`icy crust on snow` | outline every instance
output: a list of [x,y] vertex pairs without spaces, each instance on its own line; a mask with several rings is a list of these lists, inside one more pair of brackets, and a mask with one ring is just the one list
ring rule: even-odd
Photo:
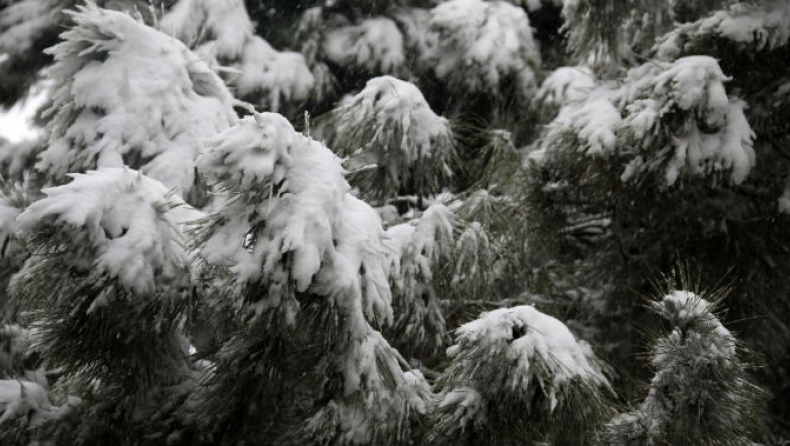
[[[370,187],[381,191],[384,196],[397,193],[402,185],[411,182],[422,182],[424,190],[416,191],[423,193],[438,192],[441,184],[453,174],[450,165],[455,156],[454,141],[448,120],[434,113],[417,87],[410,83],[387,75],[369,80],[362,91],[331,112],[334,127],[329,141],[344,153],[351,156],[350,165],[353,170],[375,166],[384,172],[383,181],[372,183]],[[353,144],[364,144],[361,148]]]
[[429,26],[431,31],[437,35],[437,46],[435,52],[435,75],[458,90],[467,90],[474,93],[487,93],[505,96],[512,93],[503,89],[506,82],[514,82],[515,93],[528,102],[536,88],[535,70],[540,64],[540,56],[537,43],[534,39],[526,12],[521,8],[502,1],[462,0],[451,0],[440,4],[431,10]]
[[323,297],[338,311],[344,345],[338,347],[339,357],[334,364],[342,376],[343,397],[331,401],[307,422],[306,429],[318,435],[330,430],[354,443],[369,443],[378,430],[389,432],[401,429],[400,423],[411,416],[425,412],[428,387],[424,380],[402,371],[403,358],[371,326],[369,321],[385,324],[392,321],[391,297],[387,279],[389,272],[380,217],[371,207],[351,195],[339,159],[325,146],[295,131],[285,118],[277,114],[265,113],[242,119],[238,124],[211,141],[198,162],[198,169],[226,195],[207,220],[208,237],[199,248],[200,256],[209,264],[226,267],[234,278],[233,293],[238,296],[249,285],[259,287],[265,299],[251,304],[256,314],[286,305],[289,292],[306,291]]
[[122,13],[100,9],[91,2],[71,14],[76,26],[62,34],[62,42],[47,51],[55,56],[56,63],[51,69],[51,76],[55,81],[52,107],[49,112],[55,115],[47,127],[50,138],[48,149],[41,153],[37,167],[58,179],[70,172],[80,172],[99,167],[120,167],[126,164],[188,195],[194,185],[194,161],[201,140],[227,128],[235,119],[231,96],[220,79],[180,42],[140,23]]
[[30,205],[16,220],[23,236],[33,234],[44,225],[53,226],[62,234],[75,241],[84,240],[88,250],[72,252],[73,264],[102,272],[114,277],[124,286],[139,294],[153,292],[157,282],[177,283],[184,280],[188,259],[182,247],[182,236],[168,213],[171,208],[183,203],[159,182],[127,168],[104,168],[84,174],[69,174],[74,180],[66,185],[43,189],[47,197]]
[[691,23],[680,25],[663,37],[655,46],[658,57],[667,60],[674,60],[683,54],[687,54],[705,38],[718,38],[732,41],[739,45],[750,47],[754,51],[771,51],[787,45],[790,40],[790,3],[783,0],[768,0],[759,5],[746,2],[734,4],[728,9],[715,12],[711,15]]
[[315,85],[315,79],[303,56],[299,53],[278,51],[254,33],[254,25],[249,17],[243,0],[181,0],[163,16],[161,26],[163,31],[175,36],[189,45],[198,46],[198,52],[208,58],[217,58],[220,63],[234,69],[228,76],[229,81],[241,97],[252,97],[260,93],[264,95],[266,105],[273,111],[279,110],[284,103],[306,100]]
[[653,62],[631,69],[620,87],[603,86],[590,93],[586,100],[565,106],[549,127],[540,147],[547,153],[567,145],[565,135],[573,135],[578,143],[572,149],[591,155],[612,154],[619,151],[620,155],[630,158],[621,176],[624,182],[636,180],[646,173],[656,173],[663,176],[666,185],[671,186],[684,174],[702,176],[728,171],[730,181],[739,184],[746,179],[756,162],[753,146],[754,134],[744,115],[745,104],[741,100],[728,98],[723,84],[728,80],[715,60],[706,56],[689,56],[673,62]]
[[577,103],[585,99],[598,84],[596,77],[589,67],[581,66],[577,67],[561,67],[553,71],[541,84],[532,102],[532,106],[544,114],[549,116],[543,116],[552,119],[558,111],[568,104]]
[[399,72],[405,61],[403,36],[394,21],[385,17],[378,17],[364,20],[357,24],[334,29],[328,32],[323,43],[323,49],[327,58],[334,63],[346,67],[353,67],[375,73],[395,73]]

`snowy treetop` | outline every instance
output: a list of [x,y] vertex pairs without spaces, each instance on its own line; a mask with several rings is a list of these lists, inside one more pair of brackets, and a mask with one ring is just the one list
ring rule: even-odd
[[[563,135],[574,134],[579,144],[572,148],[588,154],[613,154],[616,150],[631,159],[621,177],[623,181],[637,180],[644,171],[662,173],[665,183],[671,187],[683,173],[700,176],[728,170],[730,180],[737,184],[745,180],[756,162],[753,146],[754,135],[744,115],[744,103],[727,95],[723,84],[728,80],[715,60],[706,56],[689,56],[670,62],[653,62],[631,69],[620,86],[604,85],[589,93],[585,99],[567,104],[549,127],[541,146],[549,151],[554,147],[562,147]],[[645,151],[658,145],[661,149],[655,152]]]
[[[388,146],[393,134],[402,134],[401,138],[394,138],[398,143],[396,147],[387,147],[387,150],[396,150],[400,151],[406,163],[410,165],[422,159],[435,157],[444,158],[446,154],[441,153],[444,141],[452,138],[449,122],[444,118],[435,114],[431,109],[421,92],[414,84],[389,76],[383,76],[370,79],[363,90],[333,112],[342,116],[339,123],[338,133],[348,132],[355,128],[373,126],[375,140],[363,143],[370,144],[383,144]],[[357,147],[347,147],[342,150],[353,151]]]
[[[389,320],[391,316],[389,289],[387,285],[381,241],[383,234],[380,217],[373,209],[350,195],[339,158],[321,144],[295,131],[289,122],[280,115],[266,113],[243,119],[235,126],[210,141],[198,163],[198,170],[211,181],[219,183],[229,194],[216,210],[221,219],[199,251],[208,263],[230,267],[239,285],[261,281],[287,287],[292,281],[299,292],[313,286],[315,293],[334,297],[350,295],[364,303],[366,313],[375,319]],[[361,265],[366,273],[361,278],[359,272]]]
[[73,252],[73,261],[76,266],[105,273],[136,293],[153,292],[156,283],[162,279],[176,283],[183,280],[188,260],[182,246],[183,238],[174,221],[167,213],[171,209],[184,203],[160,183],[128,168],[104,168],[84,174],[69,174],[74,180],[66,185],[43,189],[47,197],[30,205],[16,220],[23,235],[32,235],[42,227],[52,226],[73,241],[84,241],[88,251]]
[[[666,295],[661,301],[653,302],[652,306],[657,313],[672,323],[676,330],[695,330],[713,335],[718,339],[716,347],[721,348],[723,356],[730,357],[735,356],[735,339],[731,332],[723,326],[714,313],[711,303],[691,292],[676,290]],[[664,357],[657,357],[655,365],[660,365]]]
[[435,75],[447,81],[456,88],[472,92],[506,95],[502,86],[506,81],[515,84],[515,91],[523,99],[529,99],[536,86],[534,70],[540,65],[540,54],[526,12],[521,8],[503,1],[463,0],[451,0],[440,4],[431,11],[429,26],[431,31],[438,35],[436,50],[434,54],[436,60]]
[[[448,354],[453,357],[465,350],[472,349],[504,355],[517,365],[508,376],[508,386],[513,389],[528,388],[536,377],[536,360],[548,367],[553,383],[542,383],[554,389],[569,379],[580,378],[594,383],[609,385],[605,377],[591,365],[581,346],[565,325],[556,319],[540,312],[530,305],[510,308],[504,308],[484,313],[481,317],[458,328],[456,332],[456,344],[448,349]],[[468,378],[475,380],[474,376]]]
[[99,167],[120,167],[126,164],[162,181],[169,187],[179,187],[186,196],[194,184],[194,160],[201,140],[226,128],[236,120],[232,105],[232,97],[221,80],[195,55],[180,42],[145,25],[122,13],[98,8],[95,4],[89,3],[71,14],[76,26],[62,34],[63,41],[49,50],[57,62],[50,70],[55,81],[53,97],[54,103],[50,111],[54,116],[47,128],[50,135],[50,145],[40,156],[38,167],[58,178],[69,172],[82,171]]
[[364,89],[331,112],[330,143],[350,158],[348,165],[352,173],[352,180],[364,181],[362,189],[374,199],[381,200],[403,193],[428,194],[438,192],[446,179],[452,175],[451,166],[455,158],[455,141],[448,120],[435,114],[418,88],[412,84],[387,75],[369,80]]

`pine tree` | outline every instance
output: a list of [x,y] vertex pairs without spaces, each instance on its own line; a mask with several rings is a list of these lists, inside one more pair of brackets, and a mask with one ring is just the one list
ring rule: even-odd
[[[0,103],[10,105],[33,89],[48,89],[49,102],[36,120],[44,129],[41,140],[0,147],[0,443],[163,444],[631,444],[735,444],[761,440],[763,420],[780,439],[786,435],[787,355],[787,196],[788,11],[786,1],[683,0],[668,2],[593,0],[324,0],[302,1],[207,0],[141,1],[0,0]],[[700,289],[731,283],[727,316],[750,349],[765,354],[766,367],[749,368],[740,346],[714,315],[716,304],[673,288],[646,310],[638,298],[655,290],[651,278],[673,270],[678,261],[700,266]],[[654,311],[669,321],[671,334],[657,338],[650,367],[636,361],[638,330],[656,331]],[[764,415],[760,392],[753,381],[769,387],[771,409]],[[614,416],[617,402],[645,399]]]

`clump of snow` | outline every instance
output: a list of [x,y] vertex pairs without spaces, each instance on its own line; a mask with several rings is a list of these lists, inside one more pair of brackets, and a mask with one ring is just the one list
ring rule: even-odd
[[562,109],[552,125],[551,131],[563,131],[571,130],[579,138],[583,152],[589,155],[598,155],[610,153],[615,150],[617,139],[616,132],[622,121],[619,110],[608,100],[603,98],[583,103],[580,107],[566,107]]
[[[388,260],[383,242],[384,232],[377,212],[350,194],[339,158],[322,144],[296,132],[284,117],[270,113],[256,113],[210,141],[198,163],[199,171],[224,195],[204,223],[205,236],[197,248],[201,258],[210,265],[225,269],[232,279],[225,289],[254,317],[273,310],[284,310],[286,325],[295,323],[294,313],[300,311],[294,300],[297,292],[308,292],[326,300],[326,306],[336,311],[340,342],[332,353],[331,365],[340,373],[342,397],[325,403],[306,423],[306,430],[315,435],[330,431],[352,443],[374,443],[378,435],[390,435],[400,432],[411,417],[425,412],[429,393],[426,382],[402,370],[403,359],[371,325],[370,321],[385,325],[392,320],[390,289],[387,282]],[[244,301],[250,295],[260,296],[260,300]]]
[[596,88],[597,82],[595,75],[588,67],[582,66],[578,67],[561,67],[552,72],[541,84],[532,102],[532,106],[542,114],[542,118],[552,119],[560,109],[566,105],[579,102],[586,98],[592,90]]
[[[607,379],[589,361],[586,352],[564,324],[529,305],[484,312],[479,318],[458,328],[455,333],[455,344],[446,350],[451,364],[442,374],[438,381],[441,390],[437,421],[432,429],[431,437],[455,440],[462,438],[511,438],[510,444],[516,441],[531,443],[528,433],[519,428],[527,422],[534,437],[557,436],[555,417],[561,419],[583,405],[585,414],[606,410],[603,404],[601,392],[610,387]],[[512,417],[512,413],[520,413],[527,417]]]
[[[744,115],[745,104],[741,101],[727,96],[723,83],[728,80],[715,60],[706,56],[689,56],[673,62],[651,62],[630,70],[620,86],[603,85],[578,102],[566,105],[550,125],[540,145],[540,155],[545,156],[555,150],[580,150],[589,155],[615,153],[625,158],[626,166],[621,176],[623,182],[636,181],[645,173],[661,174],[666,185],[671,186],[683,175],[704,176],[727,172],[732,183],[739,184],[746,179],[756,162],[753,146],[754,134]],[[568,140],[567,135],[575,136]]]
[[[535,71],[540,64],[540,54],[526,12],[521,8],[502,1],[462,0],[451,0],[440,4],[431,10],[429,26],[431,31],[437,35],[435,70],[436,76],[458,90],[466,90],[473,93],[487,93],[506,96],[515,92],[522,100],[529,101],[536,88]],[[513,91],[505,91],[505,85],[508,81],[516,87]]]
[[103,168],[83,174],[71,174],[72,182],[62,186],[43,189],[46,197],[30,205],[16,220],[23,236],[35,233],[45,226],[53,227],[74,241],[83,240],[87,249],[73,252],[73,263],[104,273],[117,279],[120,284],[136,293],[149,293],[161,282],[182,282],[189,260],[181,247],[182,237],[167,211],[183,202],[159,182],[126,168]]
[[179,0],[163,17],[160,23],[160,28],[166,33],[174,36],[187,44],[195,44],[208,39],[213,43],[214,49],[219,56],[226,59],[236,59],[240,57],[250,36],[254,31],[254,26],[248,14],[243,0]]
[[201,140],[229,127],[236,119],[232,106],[233,98],[216,75],[180,42],[145,25],[122,13],[101,9],[91,2],[71,13],[75,26],[62,34],[62,42],[47,51],[55,57],[56,62],[50,73],[55,82],[53,89],[53,105],[49,112],[54,115],[47,128],[50,138],[48,148],[41,154],[37,168],[58,179],[70,172],[80,172],[99,167],[118,167],[129,165],[173,188],[179,188],[186,197],[192,189],[194,182],[194,160]]
[[[607,379],[591,366],[584,352],[575,338],[564,324],[556,319],[540,312],[532,306],[521,306],[510,308],[503,308],[485,313],[479,318],[462,326],[456,330],[456,344],[448,349],[448,355],[452,358],[463,359],[470,349],[486,352],[482,357],[497,364],[503,362],[511,364],[504,387],[510,391],[529,388],[537,380],[546,380],[542,384],[553,409],[557,403],[557,393],[563,384],[574,378],[579,378],[602,385],[608,385]],[[463,373],[458,378],[467,377],[473,382],[480,382],[474,368]]]
[[30,425],[35,426],[39,425],[54,415],[57,409],[50,402],[46,390],[38,384],[30,382],[17,380],[0,380],[0,425],[19,417],[27,417]]
[[314,75],[310,70],[301,54],[293,52],[281,52],[274,50],[265,40],[258,38],[252,38],[245,47],[238,67],[241,73],[236,77],[230,76],[240,95],[248,97],[258,92],[264,92],[268,97],[266,104],[274,111],[279,110],[283,102],[300,101],[307,99],[316,83]]
[[425,194],[439,191],[441,187],[452,174],[451,165],[455,156],[454,140],[448,120],[435,114],[427,103],[419,89],[411,83],[387,76],[370,79],[363,90],[331,112],[332,133],[328,142],[344,154],[351,156],[349,166],[355,179],[357,170],[362,175],[374,175],[362,190],[367,190],[376,199],[385,199],[401,192],[402,188],[409,185],[415,189],[407,192]]
[[254,33],[254,25],[250,19],[243,0],[181,0],[162,18],[161,27],[165,32],[175,36],[188,44],[198,46],[198,52],[217,59],[222,64],[232,69],[228,76],[229,82],[242,97],[252,97],[261,92],[266,99],[265,105],[276,112],[286,103],[302,101],[307,99],[316,82],[314,77],[303,56],[299,53],[278,51]]
[[[704,175],[729,169],[731,181],[739,185],[746,178],[755,164],[755,154],[752,146],[754,135],[743,113],[744,103],[727,97],[723,84],[728,80],[715,60],[706,56],[689,56],[668,64],[647,64],[630,71],[619,94],[619,103],[630,114],[624,120],[624,130],[629,131],[644,150],[654,145],[655,135],[659,132],[667,133],[666,144],[673,150],[664,170],[665,182],[671,186],[684,170],[696,175]],[[665,116],[680,111],[685,117],[685,124],[678,126],[656,126]],[[622,180],[629,181],[637,171],[656,168],[649,162],[641,163],[638,159],[624,172]]]
[[323,44],[323,50],[329,60],[341,66],[363,69],[373,73],[396,73],[400,71],[405,61],[403,36],[393,20],[383,17],[379,17],[364,20],[357,24],[333,29],[326,34]]
[[656,45],[657,56],[666,60],[673,60],[686,53],[704,37],[720,38],[732,41],[741,46],[747,46],[754,51],[772,51],[777,48],[787,45],[790,40],[790,4],[781,0],[769,0],[759,4],[746,2],[737,3],[724,10],[718,11],[709,16],[691,23],[680,25],[663,37]]

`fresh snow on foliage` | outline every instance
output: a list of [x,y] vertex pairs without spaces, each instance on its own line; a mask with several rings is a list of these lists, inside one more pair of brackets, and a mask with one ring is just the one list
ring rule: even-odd
[[[401,192],[424,194],[439,192],[441,184],[452,175],[451,165],[455,158],[454,138],[448,120],[434,113],[417,87],[410,83],[387,75],[369,80],[364,89],[331,112],[330,119],[332,126],[329,142],[335,149],[350,157],[348,166],[352,174],[352,181],[358,180],[362,183],[363,197],[367,194],[378,200],[395,196]],[[403,191],[404,187],[412,190]]]
[[578,404],[586,404],[591,411],[602,411],[602,392],[609,387],[608,380],[592,365],[581,345],[562,322],[537,310],[531,306],[519,306],[489,311],[455,330],[455,344],[447,350],[450,364],[439,379],[440,401],[437,410],[437,421],[432,430],[432,438],[440,444],[478,444],[482,442],[498,444],[529,444],[531,439],[557,438],[562,445],[574,441],[569,429],[559,421]]
[[584,103],[578,107],[568,107],[561,109],[553,124],[554,128],[563,131],[570,129],[578,136],[584,153],[591,155],[600,155],[613,152],[616,146],[617,138],[615,133],[622,121],[619,110],[606,98],[601,98]]
[[260,37],[254,34],[254,25],[247,13],[243,0],[181,0],[162,18],[161,27],[165,32],[175,36],[190,45],[198,45],[200,53],[209,58],[216,58],[220,64],[230,68],[229,81],[241,97],[252,97],[261,92],[266,99],[265,105],[274,111],[279,110],[284,102],[306,100],[315,85],[315,79],[303,56],[299,53],[278,51]]
[[366,70],[371,73],[392,74],[399,72],[405,61],[404,48],[404,38],[394,21],[384,17],[378,17],[364,20],[358,24],[338,28],[328,32],[323,44],[323,50],[330,61],[341,66]]
[[636,410],[620,414],[611,420],[605,429],[604,438],[608,444],[625,445],[638,441],[645,444],[662,443],[675,444],[687,442],[693,438],[708,444],[743,443],[747,432],[744,421],[755,414],[751,412],[754,399],[761,393],[746,377],[745,368],[738,355],[738,342],[731,332],[724,327],[714,313],[712,304],[694,293],[682,290],[674,290],[651,304],[652,309],[671,324],[671,331],[654,342],[651,364],[656,371],[645,400]]
[[327,298],[327,304],[339,312],[342,343],[336,365],[342,376],[343,399],[330,401],[307,422],[307,429],[320,437],[327,428],[336,429],[345,441],[352,443],[368,443],[382,432],[400,431],[403,420],[427,410],[428,387],[424,380],[404,373],[400,366],[406,362],[369,323],[385,324],[392,321],[391,295],[387,281],[388,266],[383,243],[384,234],[378,214],[370,207],[350,194],[339,159],[325,146],[295,131],[289,122],[278,114],[264,113],[244,118],[235,126],[212,140],[198,162],[200,172],[227,194],[207,220],[206,237],[197,250],[207,264],[227,268],[233,278],[232,292],[242,300],[251,285],[264,297],[250,306],[253,313],[259,315],[274,309],[282,309],[288,324],[293,324],[296,312],[295,293],[309,292]]
[[163,182],[168,188],[177,188],[187,198],[194,186],[194,160],[202,140],[228,127],[236,120],[232,105],[233,99],[221,80],[199,59],[180,42],[141,23],[122,13],[101,9],[91,2],[70,14],[76,25],[62,34],[63,41],[48,51],[55,57],[56,63],[49,72],[55,81],[53,93],[52,119],[47,127],[50,138],[48,147],[41,155],[37,167],[58,180],[70,172],[81,172],[99,167],[119,167],[127,165]]
[[396,315],[393,329],[410,349],[422,345],[437,347],[442,346],[445,333],[445,320],[439,306],[439,297],[434,287],[435,280],[434,273],[449,256],[453,247],[456,218],[447,206],[440,204],[433,204],[419,218],[388,228],[386,232],[387,238],[385,244],[390,250],[390,281],[392,285],[393,303]]
[[666,185],[671,186],[684,174],[703,176],[723,171],[729,172],[729,180],[736,184],[742,183],[755,165],[756,159],[753,144],[754,135],[744,115],[745,104],[741,100],[728,98],[723,84],[728,80],[715,60],[706,56],[689,56],[673,62],[651,62],[630,70],[621,86],[615,88],[609,85],[602,86],[592,92],[582,101],[565,106],[551,124],[540,147],[549,152],[565,146],[562,142],[564,135],[574,135],[578,143],[567,148],[591,155],[616,153],[631,158],[620,178],[625,182],[640,179],[643,172],[662,173]]
[[253,34],[254,27],[245,7],[243,0],[178,0],[176,4],[165,14],[161,21],[160,26],[164,32],[173,35],[188,45],[200,44],[208,40],[219,58],[224,60],[240,58],[248,41]]
[[[649,146],[656,134],[662,131],[671,135],[667,142],[672,151],[664,172],[667,185],[673,185],[683,170],[695,175],[707,175],[718,171],[729,170],[731,181],[737,184],[744,181],[755,164],[755,154],[752,146],[754,135],[743,113],[744,104],[740,101],[728,99],[723,83],[728,80],[715,60],[706,56],[691,56],[682,58],[670,64],[646,64],[630,71],[620,92],[619,106],[625,109],[624,130],[631,132],[638,145]],[[631,179],[636,171],[656,169],[649,160],[639,155],[628,167],[622,177],[624,181]],[[683,125],[664,128],[659,122],[672,112],[681,112],[686,118]],[[644,154],[648,157],[654,154]]]
[[[510,308],[503,308],[485,313],[479,318],[462,326],[456,330],[456,344],[448,349],[448,355],[455,360],[462,360],[472,349],[484,352],[481,359],[497,362],[496,357],[501,355],[503,360],[512,364],[506,381],[501,384],[507,389],[525,389],[534,384],[537,377],[550,401],[550,410],[554,409],[558,402],[558,393],[563,385],[572,379],[579,378],[603,385],[608,385],[608,381],[601,373],[591,366],[586,355],[577,340],[563,323],[552,317],[542,313],[530,305]],[[470,382],[482,384],[474,369],[470,369],[468,375],[461,375],[469,378]]]
[[542,119],[552,119],[564,105],[576,103],[586,98],[598,84],[594,73],[588,67],[580,66],[578,67],[561,67],[555,70],[544,79],[533,100],[532,105],[543,115]]
[[751,47],[756,51],[771,51],[779,47],[787,45],[790,40],[790,3],[783,0],[768,0],[759,5],[746,2],[736,3],[728,9],[717,11],[711,15],[694,22],[681,25],[660,39],[656,46],[658,57],[667,60],[674,60],[682,53],[687,45],[694,45],[701,39],[707,37],[714,37],[732,41],[741,46]]
[[26,417],[29,425],[36,426],[41,424],[53,415],[56,410],[52,405],[49,400],[46,389],[38,384],[26,381],[4,379],[0,381],[0,426],[7,422],[11,421],[18,417]]
[[[440,4],[431,11],[429,26],[431,31],[438,35],[435,56],[435,75],[454,88],[474,93],[485,93],[503,97],[516,93],[521,100],[529,101],[536,88],[535,70],[540,66],[540,56],[526,12],[521,8],[502,1],[464,0],[451,0]],[[512,90],[505,89],[507,84],[513,84]]]
[[72,260],[77,266],[82,262],[94,262],[90,265],[82,265],[116,278],[121,284],[137,293],[151,292],[158,281],[180,281],[188,264],[188,259],[181,245],[183,241],[174,221],[167,214],[170,209],[183,203],[160,183],[128,168],[104,168],[84,174],[69,174],[74,180],[66,185],[43,189],[47,197],[32,204],[17,219],[20,230],[28,235],[44,224],[59,227],[76,240],[83,240],[91,254],[83,256],[75,252]]

